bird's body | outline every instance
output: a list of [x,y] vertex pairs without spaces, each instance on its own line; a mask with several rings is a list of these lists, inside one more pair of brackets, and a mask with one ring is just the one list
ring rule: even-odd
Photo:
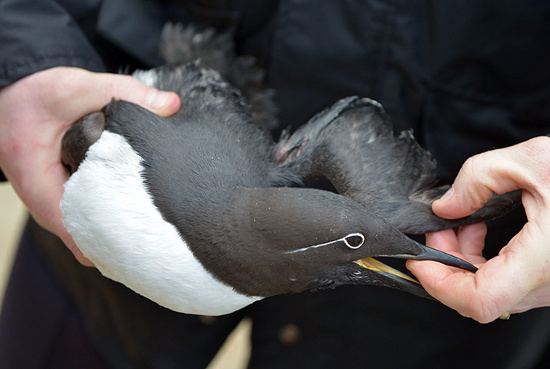
[[[257,122],[270,122],[271,110],[265,90],[253,88],[246,98],[216,72],[192,62],[136,73],[136,77],[154,87],[176,91],[182,99],[182,109],[172,118],[162,118],[136,105],[122,101],[113,101],[101,112],[85,118],[65,135],[64,157],[74,172],[67,183],[61,206],[66,226],[81,250],[103,274],[124,284],[160,304],[176,311],[212,315],[229,313],[262,298],[279,294],[331,288],[344,284],[377,284],[425,294],[420,286],[387,269],[381,269],[368,260],[374,256],[439,260],[447,264],[475,271],[475,267],[452,256],[430,249],[411,240],[400,231],[440,228],[458,223],[433,223],[433,212],[425,222],[414,213],[416,199],[422,199],[420,213],[426,213],[427,201],[420,195],[433,193],[433,165],[429,156],[411,138],[395,138],[379,104],[368,99],[350,98],[341,101],[312,119],[303,129],[284,139],[277,146]],[[312,176],[329,177],[341,194],[300,187],[301,180]],[[395,201],[414,205],[405,207],[405,216],[393,216]],[[246,94],[247,86],[258,86],[255,70],[240,87]],[[411,166],[400,177],[395,175],[401,165]],[[386,176],[375,172],[395,166]],[[231,66],[244,64],[231,62],[224,70],[236,70]],[[494,216],[508,209],[495,207]],[[409,224],[409,228],[398,224],[396,218]],[[386,204],[392,205],[392,211],[384,212]],[[377,145],[387,148],[377,153]],[[380,191],[380,186],[393,188]],[[390,175],[395,183],[387,183]],[[83,137],[92,137],[86,144]],[[480,221],[474,217],[467,222]],[[506,199],[502,204],[511,207]]]
[[[67,184],[62,206],[66,225],[81,249],[107,277],[120,281],[137,291],[153,291],[147,296],[172,310],[215,315],[233,311],[258,299],[254,296],[240,294],[213,278],[193,256],[191,250],[202,255],[207,265],[215,243],[213,234],[230,232],[228,219],[239,188],[264,188],[288,185],[300,180],[287,169],[277,167],[272,158],[272,139],[254,121],[243,97],[216,73],[191,63],[176,68],[166,67],[147,74],[140,72],[137,77],[153,85],[177,81],[177,91],[184,102],[184,108],[171,119],[163,119],[130,103],[114,102],[106,109],[105,114],[88,117],[87,124],[104,129],[100,137],[88,150],[86,160],[82,162]],[[95,225],[100,227],[84,234],[79,230]],[[220,274],[225,266],[214,263],[213,267]],[[101,250],[98,245],[116,245]],[[96,119],[104,120],[106,124],[95,124]],[[108,260],[114,267],[107,265],[104,260]],[[150,269],[142,270],[144,264]]]
[[174,225],[165,220],[154,203],[151,195],[146,189],[144,179],[141,175],[144,171],[143,160],[120,135],[105,131],[97,142],[89,149],[87,159],[66,185],[62,206],[66,226],[81,249],[105,276],[120,282],[164,306],[177,311],[217,315],[233,311],[258,299],[236,293],[232,288],[217,281],[198,261]]

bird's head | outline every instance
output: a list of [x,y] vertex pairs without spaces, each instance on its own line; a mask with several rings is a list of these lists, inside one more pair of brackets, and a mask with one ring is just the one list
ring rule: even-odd
[[219,229],[210,229],[211,234],[223,235],[224,242],[209,240],[213,247],[195,247],[194,251],[198,258],[215,276],[235,288],[238,292],[251,296],[270,296],[280,294],[332,288],[347,284],[362,284],[379,285],[403,290],[425,297],[429,297],[421,285],[412,278],[379,262],[375,257],[434,260],[452,266],[475,272],[476,267],[451,255],[432,249],[412,240],[353,200],[330,192],[303,188],[236,189],[235,200],[230,212],[219,223]]

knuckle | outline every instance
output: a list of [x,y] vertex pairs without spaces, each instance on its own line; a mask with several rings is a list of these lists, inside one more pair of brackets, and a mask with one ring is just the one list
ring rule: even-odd
[[523,150],[524,164],[524,178],[527,187],[533,189],[537,192],[546,191],[550,191],[550,137],[543,136],[533,138],[523,143],[521,146]]
[[478,155],[468,158],[464,164],[462,170],[462,175],[468,179],[464,182],[467,188],[462,188],[461,190],[468,199],[467,203],[470,205],[470,211],[474,211],[478,209],[492,196],[493,190],[491,187],[490,183],[487,183],[487,177],[485,174],[487,171],[487,164],[491,161],[487,159],[486,152]]
[[550,150],[550,137],[536,137],[525,142],[521,145],[524,151],[523,155],[525,159],[535,163],[537,166],[542,167],[548,171],[550,168]]
[[536,153],[549,154],[550,154],[550,137],[544,136],[539,136],[526,141],[526,146],[532,148],[530,149]]

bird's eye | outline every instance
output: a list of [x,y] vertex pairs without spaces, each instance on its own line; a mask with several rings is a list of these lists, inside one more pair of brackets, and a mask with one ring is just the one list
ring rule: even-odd
[[351,248],[352,249],[356,249],[360,247],[364,244],[365,238],[362,234],[358,233],[354,233],[348,235],[343,239],[347,247]]

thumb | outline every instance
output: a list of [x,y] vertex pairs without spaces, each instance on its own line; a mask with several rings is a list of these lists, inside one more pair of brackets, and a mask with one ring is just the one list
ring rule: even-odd
[[470,158],[466,161],[460,170],[451,188],[438,200],[434,202],[432,207],[434,212],[439,216],[452,219],[456,218],[460,218],[471,214],[480,208],[493,196],[493,192],[498,192],[498,187],[502,186],[493,178],[501,171],[497,166],[497,161],[493,152],[488,152]]
[[168,116],[173,114],[179,110],[180,106],[180,100],[177,94],[173,92],[164,91],[153,88],[146,85],[131,76],[123,75],[119,75],[101,74],[99,80],[103,89],[103,93],[97,96],[103,107],[114,98],[129,101],[150,110],[155,113],[162,116]]
[[176,93],[156,89],[148,86],[131,76],[108,73],[96,73],[77,68],[65,67],[54,68],[59,78],[56,84],[58,88],[58,95],[69,94],[68,100],[59,99],[63,101],[71,101],[71,105],[64,108],[68,118],[79,117],[100,110],[114,98],[131,102],[141,106],[161,116],[168,116],[177,112],[181,105],[179,97]]
[[546,137],[538,137],[511,147],[486,152],[469,158],[464,164],[459,172],[451,189],[440,199],[433,203],[433,211],[439,216],[452,219],[466,216],[471,214],[483,206],[495,193],[502,194],[519,189],[537,192],[538,183],[541,183],[541,168],[543,164],[542,160],[548,157],[550,139]]

